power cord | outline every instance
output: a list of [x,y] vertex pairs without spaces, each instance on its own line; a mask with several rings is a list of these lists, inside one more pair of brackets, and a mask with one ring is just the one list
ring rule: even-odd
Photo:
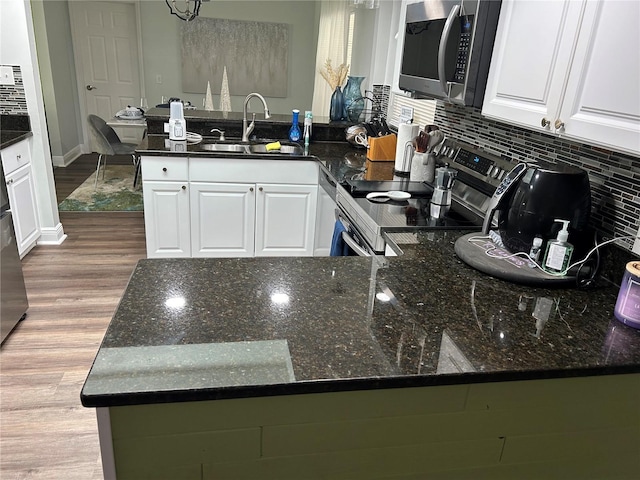
[[[600,254],[599,249],[606,245],[620,240],[629,239],[638,239],[640,236],[631,235],[616,237],[598,244],[597,241],[597,234],[594,234],[594,240],[595,246],[588,252],[584,258],[567,266],[562,272],[550,272],[545,269],[527,253],[523,252],[514,253],[506,256],[500,255],[493,255],[490,253],[502,246],[504,248],[501,239],[499,243],[494,240],[497,234],[493,231],[488,235],[470,237],[468,240],[470,242],[489,239],[498,244],[484,253],[489,257],[499,259],[506,259],[516,257],[528,259],[532,268],[537,268],[546,274],[555,277],[560,277],[565,276],[572,268],[577,267],[576,282],[578,287],[584,288],[592,285],[597,271],[600,264]],[[581,270],[585,267],[590,260],[592,253],[596,253],[595,262],[595,267],[591,270],[591,274],[585,279],[579,279]]]

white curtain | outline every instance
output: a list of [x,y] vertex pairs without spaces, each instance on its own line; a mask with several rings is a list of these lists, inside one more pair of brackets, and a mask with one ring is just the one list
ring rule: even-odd
[[318,44],[316,58],[316,67],[314,91],[312,107],[313,115],[319,117],[328,117],[329,113],[331,96],[333,92],[328,84],[319,73],[329,58],[334,69],[347,61],[348,19],[349,12],[348,5],[348,0],[322,0],[319,24]]

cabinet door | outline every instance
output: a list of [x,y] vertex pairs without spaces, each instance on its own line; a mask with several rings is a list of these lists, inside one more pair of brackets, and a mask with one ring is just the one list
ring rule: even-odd
[[293,185],[257,184],[256,209],[256,241],[255,256],[313,256],[315,224],[315,217],[317,205],[317,185]]
[[541,1],[519,0],[504,0],[502,5],[482,111],[483,115],[541,131],[555,132],[554,126],[573,49],[573,41],[576,35],[582,2],[551,0]]
[[189,203],[188,182],[160,182],[144,181],[143,186],[144,209],[147,249],[147,257],[152,258],[183,257],[191,257]]
[[557,119],[565,125],[558,133],[587,142],[622,149],[636,155],[640,154],[640,86],[638,82],[640,64],[638,23],[640,19],[640,1],[598,1],[586,2],[580,31],[577,39],[576,48],[567,83],[567,92]]
[[255,194],[255,184],[246,184],[191,182],[191,217],[192,257],[254,257]]
[[11,174],[6,176],[7,190],[10,206],[12,211],[16,240],[20,256],[23,257],[35,244],[40,236],[40,228],[38,212],[35,194],[35,189],[30,164],[27,164],[15,171]]

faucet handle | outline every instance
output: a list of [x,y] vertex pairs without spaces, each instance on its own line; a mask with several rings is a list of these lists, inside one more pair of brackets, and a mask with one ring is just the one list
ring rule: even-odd
[[211,133],[216,132],[220,133],[219,141],[225,141],[225,135],[224,131],[221,130],[216,128],[214,128],[210,130]]

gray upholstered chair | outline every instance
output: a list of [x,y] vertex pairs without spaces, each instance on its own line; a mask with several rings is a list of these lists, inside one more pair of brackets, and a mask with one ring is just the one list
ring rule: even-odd
[[[137,178],[139,159],[135,153],[136,144],[122,142],[113,128],[106,124],[104,120],[98,116],[91,114],[88,117],[88,122],[94,143],[93,143],[95,152],[99,154],[96,172],[96,178],[94,188],[97,187],[98,176],[103,158],[104,158],[103,167],[103,180],[106,169],[107,156],[112,155],[131,155],[133,162],[136,176]],[[134,177],[134,187],[136,182]]]

